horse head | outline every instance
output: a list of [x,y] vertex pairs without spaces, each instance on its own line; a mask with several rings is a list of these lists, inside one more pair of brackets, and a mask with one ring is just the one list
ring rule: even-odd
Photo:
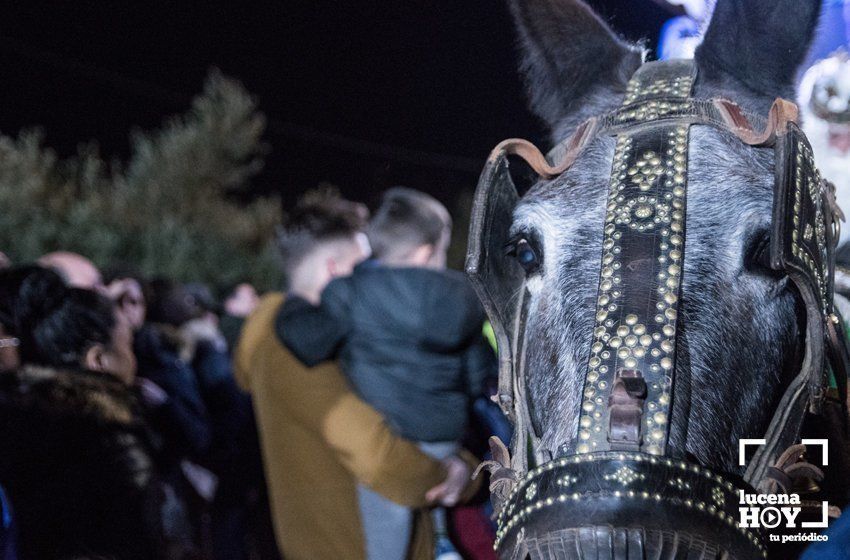
[[[548,160],[524,143],[508,142],[491,157],[479,188],[467,265],[500,335],[500,354],[505,372],[500,399],[517,426],[511,472],[525,477],[503,493],[499,540],[505,558],[573,558],[583,550],[618,558],[640,551],[700,548],[718,557],[766,553],[760,535],[742,529],[732,517],[737,493],[759,485],[766,468],[739,464],[739,442],[775,432],[777,407],[801,411],[818,397],[811,379],[822,378],[825,331],[834,332],[829,279],[835,233],[829,187],[811,167],[811,155],[794,123],[794,106],[776,99],[793,99],[794,80],[816,25],[820,2],[812,0],[720,0],[694,61],[644,64],[644,51],[619,39],[585,4],[577,0],[514,0],[510,6],[520,38],[522,62],[532,109],[549,127],[554,148]],[[814,297],[793,270],[783,267],[784,234],[814,240]],[[795,179],[815,186],[811,196],[812,229],[788,234],[802,218],[777,201],[792,192]],[[507,153],[521,154],[543,177],[520,198],[508,187]],[[776,433],[769,453],[758,462],[776,461],[785,447]],[[814,370],[800,391],[807,394],[788,398],[789,389]],[[806,258],[799,249],[788,249],[788,259]],[[800,432],[783,422],[780,432]]]

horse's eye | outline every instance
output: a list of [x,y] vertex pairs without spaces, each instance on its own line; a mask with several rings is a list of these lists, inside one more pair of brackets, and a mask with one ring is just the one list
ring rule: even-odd
[[535,272],[540,268],[541,260],[537,251],[526,238],[520,238],[508,245],[508,254],[514,257],[527,274],[531,274]]

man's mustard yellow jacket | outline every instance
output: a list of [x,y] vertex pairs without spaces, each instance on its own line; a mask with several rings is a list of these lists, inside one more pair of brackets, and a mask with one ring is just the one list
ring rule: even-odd
[[[253,398],[278,546],[286,560],[365,560],[365,549],[356,497],[356,486],[359,481],[398,503],[415,508],[425,506],[424,492],[443,481],[445,474],[442,465],[421,453],[415,445],[395,435],[376,411],[353,394],[336,365],[328,362],[312,368],[305,367],[279,342],[274,330],[275,319],[284,299],[282,293],[265,296],[245,325],[235,355],[235,371],[238,382]],[[422,560],[434,557],[428,515],[420,515],[409,559]]]

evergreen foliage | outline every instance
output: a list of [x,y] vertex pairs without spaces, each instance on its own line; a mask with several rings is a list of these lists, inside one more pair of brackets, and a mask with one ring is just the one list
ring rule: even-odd
[[186,114],[169,119],[158,131],[131,133],[131,155],[127,163],[105,161],[95,144],[83,144],[73,158],[59,159],[53,150],[43,145],[43,136],[39,130],[24,130],[15,138],[0,135],[0,249],[17,263],[28,262],[49,251],[66,250],[82,253],[102,267],[121,265],[133,267],[150,276],[162,275],[183,281],[200,281],[220,286],[247,279],[262,289],[276,288],[281,277],[272,242],[280,211],[278,200],[262,199],[247,205],[234,202],[231,193],[245,188],[261,168],[265,147],[260,139],[266,125],[253,97],[239,83],[213,71]]

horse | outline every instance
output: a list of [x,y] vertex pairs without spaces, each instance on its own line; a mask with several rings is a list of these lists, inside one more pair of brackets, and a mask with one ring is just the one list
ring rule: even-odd
[[[797,124],[793,82],[816,26],[820,5],[818,0],[719,0],[694,61],[646,62],[645,50],[620,38],[581,0],[511,0],[531,109],[547,125],[553,148],[546,158],[530,143],[508,139],[492,152],[476,192],[466,269],[496,329],[501,363],[499,402],[516,427],[511,453],[498,441],[492,442],[491,487],[499,525],[496,547],[502,558],[524,558],[765,557],[775,549],[758,526],[738,517],[739,499],[768,491],[804,497],[815,520],[847,502],[847,491],[835,475],[822,476],[817,453],[800,445],[801,438],[831,438],[829,468],[847,466],[840,446],[845,442],[847,349],[832,298],[832,275],[841,214],[834,202],[834,189],[813,167],[811,150]],[[521,158],[541,176],[520,198],[510,178],[509,162]],[[814,499],[816,489],[830,490],[830,507]],[[837,386],[830,392],[825,371],[830,367]]]

